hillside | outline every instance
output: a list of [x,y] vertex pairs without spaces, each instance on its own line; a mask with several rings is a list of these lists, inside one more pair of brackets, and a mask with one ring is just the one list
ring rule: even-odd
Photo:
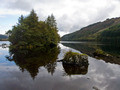
[[9,37],[8,36],[0,34],[0,40],[5,40]]
[[120,24],[118,24],[113,26],[112,26],[105,30],[100,33],[101,34],[97,36],[97,40],[105,42],[109,42],[107,41],[112,42],[110,41],[120,43]]
[[96,23],[83,28],[75,32],[65,35],[62,37],[61,36],[61,40],[68,41],[66,40],[71,40],[75,41],[73,40],[80,41],[90,41],[101,40],[103,39],[97,39],[101,37],[101,32],[103,37],[103,32],[109,29],[110,30],[112,30],[108,28],[112,27],[113,29],[115,25],[116,28],[116,25],[120,24],[120,18],[111,18],[113,19],[108,19],[102,22],[98,22]]

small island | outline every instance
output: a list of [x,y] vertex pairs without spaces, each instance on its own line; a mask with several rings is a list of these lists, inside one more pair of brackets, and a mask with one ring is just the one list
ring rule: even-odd
[[38,20],[38,17],[34,10],[32,10],[29,15],[25,17],[22,14],[21,17],[19,17],[17,25],[13,26],[12,30],[7,31],[6,33],[9,37],[9,40],[11,44],[12,49],[13,48],[28,48],[45,47],[49,47],[47,46],[52,47],[57,46],[58,42],[60,41],[60,37],[58,33],[57,25],[54,15],[53,17],[53,13],[50,17],[49,15],[48,18],[44,21]]

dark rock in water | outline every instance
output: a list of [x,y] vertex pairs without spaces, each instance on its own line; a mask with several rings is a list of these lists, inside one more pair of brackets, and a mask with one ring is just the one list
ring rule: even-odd
[[96,90],[101,90],[99,89],[95,86],[93,86],[93,89]]
[[94,57],[103,57],[108,55],[103,54],[99,54],[95,52],[93,53]]
[[68,51],[65,55],[63,61],[62,59],[62,64],[65,71],[68,75],[80,74],[84,74],[83,75],[87,73],[88,69],[88,64],[89,66],[88,61],[88,56],[86,54],[82,54],[70,51]]
[[112,58],[112,56],[111,55],[106,53],[99,49],[98,49],[93,53],[94,57],[103,58]]
[[120,56],[117,56],[117,58],[120,58]]
[[65,64],[73,65],[84,66],[88,65],[88,56],[85,54],[81,54],[69,51],[69,52],[66,53],[64,57],[63,62]]
[[88,70],[88,65],[80,66],[73,65],[62,63],[64,70],[65,71],[67,75],[76,75],[80,74],[84,75],[87,74]]
[[102,57],[106,55],[101,49],[97,49],[93,54],[95,56]]

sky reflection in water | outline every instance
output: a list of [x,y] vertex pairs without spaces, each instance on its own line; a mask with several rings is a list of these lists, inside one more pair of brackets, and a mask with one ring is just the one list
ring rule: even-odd
[[[6,59],[5,56],[10,54],[8,52],[8,48],[7,48],[4,49],[0,47],[0,90],[93,90],[93,88],[97,88],[101,90],[119,90],[120,86],[120,65],[116,64],[112,64],[108,62],[106,63],[105,61],[96,59],[92,57],[90,57],[88,58],[89,62],[88,70],[86,74],[84,75],[80,74],[74,75],[67,75],[67,73],[65,72],[61,62],[57,62],[56,64],[55,71],[51,76],[51,73],[48,73],[47,69],[43,66],[39,67],[38,72],[34,79],[31,77],[30,72],[26,70],[23,73],[20,69],[19,65],[17,66],[14,62],[14,61],[11,62]],[[58,59],[62,59],[66,51],[71,50],[78,52],[81,52],[76,50],[62,45],[63,44],[60,44],[60,48],[61,48],[60,52],[58,56]]]

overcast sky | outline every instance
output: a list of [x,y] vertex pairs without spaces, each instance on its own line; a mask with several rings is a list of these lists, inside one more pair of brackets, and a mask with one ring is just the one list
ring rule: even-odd
[[80,29],[81,28],[90,24],[98,22],[98,21],[102,21],[108,18],[119,17],[120,17],[120,0],[0,0],[0,33],[3,34],[8,30],[12,28],[12,26],[16,24],[18,20],[18,17],[22,14],[26,16],[27,15],[28,15],[31,10],[34,9],[38,15],[40,20],[45,20],[47,16],[52,14],[53,13],[57,21],[59,32],[61,36],[67,33],[70,33]]

